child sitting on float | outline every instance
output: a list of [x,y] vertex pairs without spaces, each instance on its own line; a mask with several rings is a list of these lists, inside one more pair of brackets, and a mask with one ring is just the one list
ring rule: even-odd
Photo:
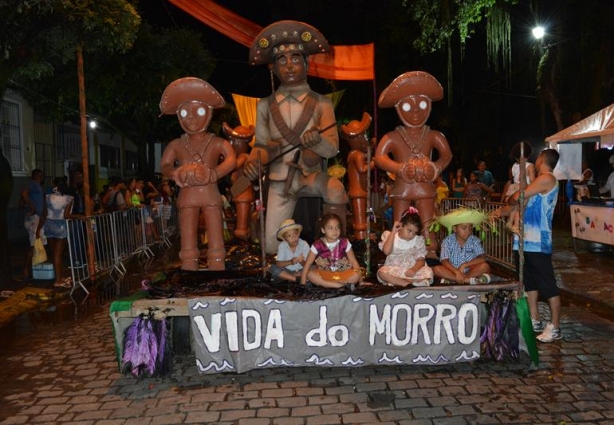
[[452,233],[443,240],[441,247],[440,260],[441,264],[433,267],[434,276],[441,279],[440,283],[477,284],[485,284],[491,282],[490,269],[481,242],[473,233],[474,228],[479,230],[488,219],[488,215],[478,210],[466,208],[460,208],[436,219],[436,223],[445,227]]
[[310,247],[306,241],[299,237],[303,227],[292,219],[287,219],[281,223],[280,227],[276,235],[278,240],[282,241],[278,247],[276,259],[276,263],[269,266],[269,272],[273,277],[273,282],[278,282],[282,280],[293,282],[300,282],[303,266],[308,256]]

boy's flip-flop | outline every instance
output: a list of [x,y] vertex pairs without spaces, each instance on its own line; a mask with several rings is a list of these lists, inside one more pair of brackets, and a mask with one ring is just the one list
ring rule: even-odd
[[58,283],[54,283],[54,287],[57,288],[63,288],[68,289],[72,288],[72,278],[68,277],[69,278],[65,278],[62,282]]

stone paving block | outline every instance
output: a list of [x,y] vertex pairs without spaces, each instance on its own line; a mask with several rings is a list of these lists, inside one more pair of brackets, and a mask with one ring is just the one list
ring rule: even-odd
[[290,416],[290,409],[286,408],[261,408],[257,410],[256,416],[259,417],[265,417],[269,418],[280,417],[286,417]]
[[269,425],[271,422],[271,420],[266,418],[249,418],[245,419],[242,419],[238,421],[238,425]]
[[312,396],[308,397],[308,405],[316,405],[327,404],[338,403],[339,401],[339,397],[335,396],[327,396],[321,395],[323,396]]
[[377,415],[373,412],[362,412],[360,413],[352,413],[342,414],[341,416],[344,424],[373,423],[377,420]]
[[387,387],[391,390],[412,390],[418,388],[418,384],[415,380],[403,379],[404,380],[400,380],[392,382],[387,382]]
[[304,406],[300,407],[293,408],[292,407],[290,416],[294,417],[299,416],[303,417],[308,416],[312,416],[321,415],[322,413],[321,406]]
[[95,403],[88,403],[74,404],[71,406],[69,411],[75,413],[80,412],[84,412],[92,410],[96,410],[100,409],[101,403],[93,402]]
[[221,415],[219,412],[194,411],[196,412],[189,412],[185,418],[184,423],[188,424],[192,423],[201,424],[206,424],[216,422],[218,421]]
[[307,425],[320,425],[333,424],[337,424],[341,423],[340,420],[340,416],[338,415],[319,415],[321,416],[313,417],[308,417],[307,420]]
[[210,404],[209,410],[213,411],[222,410],[244,410],[247,406],[247,402],[244,400],[236,400],[234,401],[230,401],[214,402]]
[[145,412],[145,408],[125,407],[127,408],[119,408],[114,410],[110,413],[109,418],[139,418],[144,416]]
[[9,418],[4,419],[0,424],[1,425],[10,425],[27,424],[29,423],[30,417],[26,415],[18,415],[16,416],[12,416]]
[[356,390],[356,386],[345,385],[343,386],[339,386],[327,388],[324,389],[326,395],[334,395],[343,394],[354,393]]
[[245,391],[243,392],[239,391],[241,392],[236,392],[228,393],[227,396],[227,400],[232,401],[230,400],[251,399],[256,398],[260,396],[260,392],[258,391]]
[[411,419],[412,417],[411,413],[407,410],[385,410],[377,412],[377,416],[379,420],[378,422],[383,421],[397,421],[402,420]]
[[65,413],[70,407],[70,405],[62,404],[60,405],[50,405],[46,407],[45,408],[42,412],[41,414],[43,415],[48,414],[56,414]]
[[412,409],[418,407],[424,407],[428,406],[426,400],[421,398],[409,398],[407,399],[401,399],[395,400],[394,405],[397,409]]
[[277,407],[291,407],[306,406],[307,404],[307,398],[305,397],[296,396],[292,397],[288,397],[280,398],[276,399]]
[[412,409],[412,414],[415,418],[419,419],[424,418],[431,418],[446,417],[446,411],[441,407],[417,407]]
[[75,417],[75,421],[86,420],[107,419],[112,412],[113,411],[107,410],[103,410],[99,411],[95,410],[92,410],[88,411],[84,411],[80,413],[77,413]]
[[305,418],[293,417],[288,417],[286,418],[273,418],[272,420],[272,424],[275,425],[303,425],[307,422]]
[[192,403],[213,402],[220,402],[225,401],[227,397],[227,393],[202,393],[191,396],[190,400]]
[[261,397],[266,398],[289,397],[294,395],[295,390],[291,388],[285,388],[283,389],[277,388],[275,389],[265,389],[261,390]]
[[96,425],[124,425],[126,424],[125,420],[121,419],[106,419],[108,420],[104,420],[98,421],[97,420]]
[[369,401],[369,397],[367,393],[351,393],[349,394],[339,394],[338,397],[339,401],[344,403],[348,402],[350,403],[365,402]]
[[300,388],[296,388],[295,393],[299,396],[315,396],[324,394],[324,389],[320,388],[305,387],[305,388],[301,387]]
[[327,415],[328,414],[340,414],[356,412],[357,406],[352,403],[334,403],[336,404],[324,405],[320,406],[323,414]]
[[280,388],[292,388],[307,387],[311,384],[310,383],[306,381],[290,381],[286,382],[280,382],[279,385]]
[[150,422],[151,425],[165,425],[178,424],[182,424],[185,417],[185,414],[171,414],[155,416],[152,416]]
[[454,405],[452,406],[443,406],[446,411],[449,415],[454,417],[461,416],[465,416],[472,415],[478,413],[474,407],[470,405]]
[[275,398],[254,398],[256,399],[251,399],[247,400],[248,404],[248,407],[252,409],[265,408],[270,408],[275,407],[277,406]]
[[37,423],[48,424],[56,422],[57,419],[59,415],[57,414],[42,414],[44,415],[39,415],[33,416],[29,418],[29,423]]
[[253,409],[248,410],[235,410],[223,411],[219,413],[221,414],[220,419],[222,421],[226,421],[233,422],[243,418],[255,418],[257,410]]

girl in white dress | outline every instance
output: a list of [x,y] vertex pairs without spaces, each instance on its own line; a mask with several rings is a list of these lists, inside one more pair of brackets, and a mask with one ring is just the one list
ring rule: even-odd
[[425,258],[427,253],[424,236],[421,236],[423,228],[417,208],[410,207],[403,215],[399,221],[395,222],[391,231],[385,231],[382,235],[382,240],[379,244],[379,248],[387,255],[385,263],[377,272],[378,282],[389,285],[406,286],[411,285],[416,286],[430,286],[433,281],[433,270],[426,265]]

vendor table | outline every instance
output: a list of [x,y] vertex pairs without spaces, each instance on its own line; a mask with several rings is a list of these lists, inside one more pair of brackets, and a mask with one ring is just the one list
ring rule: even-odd
[[614,206],[588,204],[584,203],[573,202],[570,206],[571,226],[572,235],[574,239],[574,250],[576,239],[580,239],[610,245],[614,245]]
[[482,294],[499,290],[516,291],[522,289],[518,281],[503,281],[486,285],[452,285],[423,288],[404,288],[388,294],[372,297],[351,294],[323,300],[299,300],[295,301],[242,297],[231,298],[214,296],[187,298],[150,299],[142,292],[127,300],[116,301],[111,305],[110,314],[114,330],[118,360],[122,359],[122,338],[126,329],[136,317],[152,310],[163,311],[173,320],[189,320],[190,335],[183,334],[195,354],[198,368],[200,373],[243,372],[251,369],[281,366],[359,366],[371,364],[441,364],[474,360],[480,357],[480,323],[484,318],[479,307]]

